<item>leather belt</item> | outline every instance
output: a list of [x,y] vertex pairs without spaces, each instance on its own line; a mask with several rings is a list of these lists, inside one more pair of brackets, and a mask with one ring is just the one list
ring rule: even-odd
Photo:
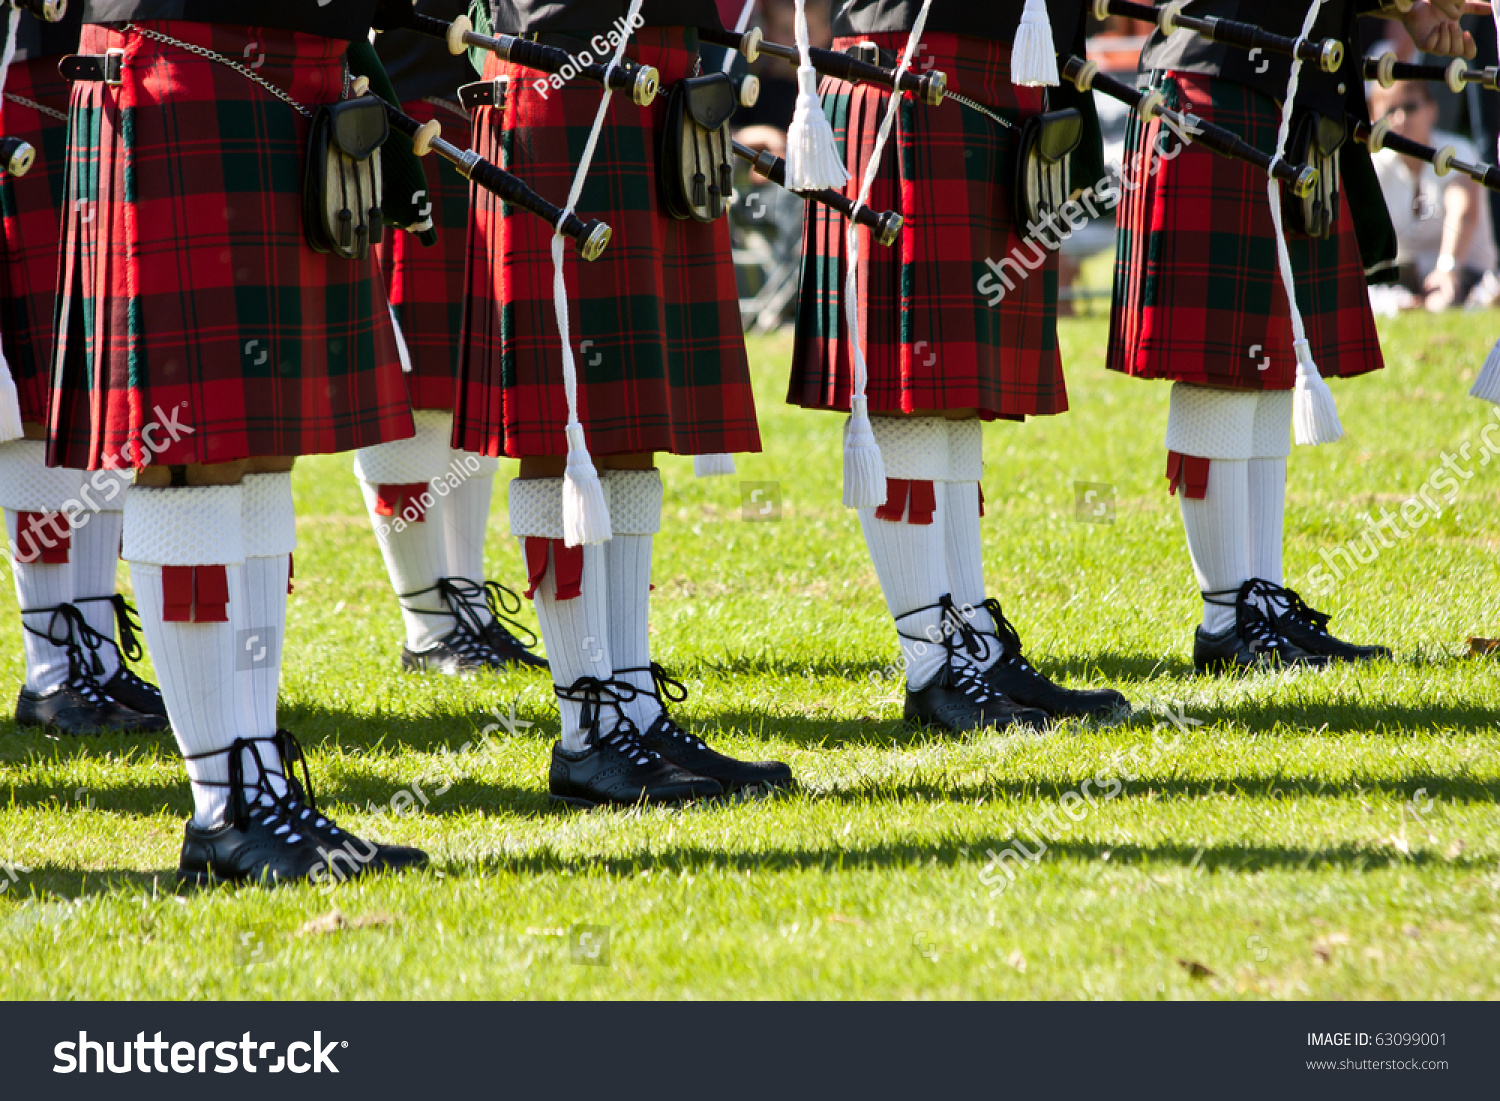
[[58,69],[60,75],[71,82],[99,82],[116,86],[122,83],[124,49],[114,48],[101,55],[67,55],[60,59]]
[[471,112],[481,107],[493,107],[501,110],[505,107],[509,86],[509,77],[498,77],[490,80],[481,81],[461,86],[458,90],[459,99],[465,109]]

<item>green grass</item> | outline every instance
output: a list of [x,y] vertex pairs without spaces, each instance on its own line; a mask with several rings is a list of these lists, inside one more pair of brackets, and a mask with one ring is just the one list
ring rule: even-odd
[[[986,559],[990,580],[1038,662],[1073,684],[1118,684],[1144,711],[1125,726],[1068,725],[1045,737],[932,738],[902,730],[892,634],[853,516],[838,505],[838,420],[783,405],[787,338],[752,344],[767,454],[740,459],[740,480],[780,482],[786,507],[780,523],[742,522],[738,481],[694,482],[687,460],[667,459],[667,530],[658,542],[653,629],[657,655],[694,689],[684,712],[708,738],[736,753],[788,759],[804,790],[780,802],[671,811],[554,814],[544,801],[545,762],[558,725],[548,683],[524,673],[460,685],[398,673],[399,620],[345,456],[299,464],[300,543],[283,688],[283,720],[307,745],[320,793],[344,824],[429,849],[431,871],[339,887],[173,894],[172,873],[191,798],[170,737],[49,740],[0,724],[0,858],[25,868],[0,896],[0,995],[9,998],[449,998],[478,997],[1487,998],[1499,996],[1500,748],[1495,661],[1466,657],[1468,636],[1500,634],[1499,469],[1480,469],[1442,514],[1316,599],[1346,637],[1391,643],[1399,660],[1371,668],[1203,681],[1189,671],[1197,602],[1176,511],[1162,480],[1166,389],[1103,373],[1104,323],[1085,319],[1062,329],[1075,413],[986,431]],[[1385,325],[1390,371],[1336,388],[1349,437],[1334,447],[1298,450],[1291,465],[1287,568],[1296,585],[1328,549],[1360,535],[1363,512],[1401,505],[1464,440],[1477,452],[1489,409],[1464,395],[1498,328],[1488,317],[1407,318]],[[1011,883],[989,865],[1037,813],[1080,805],[1072,793],[1093,776],[1095,803]],[[23,669],[16,607],[8,590],[0,600],[0,683],[19,685]],[[1074,482],[1117,486],[1114,525],[1075,522]],[[491,524],[490,572],[514,584],[521,567],[506,530],[502,480]],[[567,931],[579,924],[609,927],[609,966],[574,963]],[[495,734],[490,752],[449,757],[513,703],[533,728]],[[425,810],[377,824],[371,811],[417,780],[431,800]],[[351,924],[332,932],[303,926],[337,909]],[[1176,706],[1196,723],[1181,732],[1165,715]]]

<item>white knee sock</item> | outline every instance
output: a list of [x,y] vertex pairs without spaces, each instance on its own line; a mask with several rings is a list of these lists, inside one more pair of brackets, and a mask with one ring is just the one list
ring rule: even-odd
[[[73,565],[71,561],[47,563],[39,559],[27,563],[13,557],[12,562],[15,588],[23,626],[23,643],[26,659],[25,688],[43,694],[67,683],[69,672],[67,637],[72,628],[54,609],[71,602],[73,591]],[[6,507],[5,514],[9,544],[13,554],[18,546],[18,516],[36,514],[29,510],[21,512]],[[48,527],[41,529],[48,539],[53,538]]]
[[419,653],[430,649],[457,626],[442,599],[431,590],[448,571],[444,512],[448,500],[432,490],[432,479],[440,476],[448,461],[452,414],[442,411],[415,411],[416,434],[411,438],[356,451],[354,467],[392,584],[401,602],[408,649]]
[[[129,478],[117,472],[94,472],[83,477],[97,485],[105,476],[120,483],[108,509],[93,513],[74,531],[73,546],[74,576],[74,600],[88,625],[104,638],[118,642],[115,604],[111,601],[117,591],[117,569],[120,558],[124,519],[123,509]],[[115,646],[105,644],[98,647],[97,656],[103,667],[98,680],[107,681],[119,668],[119,653]]]
[[[27,660],[26,687],[35,692],[51,691],[67,682],[69,670],[67,638],[74,628],[60,615],[49,610],[73,601],[75,587],[76,535],[65,517],[55,515],[68,500],[77,496],[80,471],[46,467],[45,446],[41,441],[16,440],[0,445],[0,506],[4,507],[18,603],[22,613],[23,643]],[[26,531],[17,530],[24,515]]]
[[649,667],[651,663],[649,627],[651,568],[654,536],[660,531],[663,490],[660,472],[654,470],[609,470],[602,475],[608,496],[613,537],[605,546],[609,608],[610,649],[616,678],[642,690],[642,694],[626,704],[627,713],[640,730],[646,731],[661,713]]
[[272,737],[278,728],[277,707],[283,653],[291,558],[296,546],[295,512],[290,473],[247,474],[243,480],[242,501],[245,599],[238,608],[230,607],[237,638],[236,664],[239,687],[247,712],[246,721],[257,737]]
[[[556,689],[567,689],[584,676],[605,680],[611,679],[613,666],[610,650],[606,548],[598,544],[569,549],[563,547],[562,479],[515,479],[509,486],[511,532],[518,538],[534,589],[533,599]],[[587,748],[580,703],[559,698],[563,749],[577,753]],[[606,706],[601,730],[611,729],[614,710]]]
[[1216,390],[1179,383],[1173,385],[1167,432],[1167,449],[1180,455],[1209,460],[1206,491],[1201,499],[1192,498],[1188,484],[1178,487],[1185,532],[1195,574],[1202,593],[1229,594],[1204,598],[1202,628],[1215,635],[1236,625],[1233,594],[1251,575],[1249,569],[1249,509],[1247,465],[1250,453],[1258,394]]
[[[223,824],[228,817],[230,765],[228,751],[236,739],[257,736],[244,724],[249,709],[241,707],[236,689],[236,630],[229,607],[243,598],[242,487],[132,488],[126,499],[124,556],[129,564],[142,626],[171,722],[193,783],[196,824],[204,828]],[[261,745],[262,759],[280,769],[273,746]],[[245,769],[248,784],[259,778],[253,768]]]
[[947,565],[954,603],[973,627],[984,634],[988,645],[983,655],[969,654],[970,659],[982,669],[989,669],[1002,655],[994,639],[994,623],[988,612],[980,607],[987,595],[984,578],[980,524],[982,462],[982,422],[975,418],[947,422],[949,442],[948,480],[943,483]]
[[[499,465],[498,460],[469,452],[452,450],[448,470],[459,475],[458,484],[451,489],[442,507],[446,564],[446,576],[471,582],[475,586],[483,586],[485,581],[484,552],[495,478]],[[470,589],[468,602],[480,623],[489,624],[494,619],[482,589]]]
[[940,672],[946,659],[944,611],[936,605],[951,592],[946,549],[945,494],[935,492],[948,473],[948,422],[934,417],[875,417],[872,426],[886,466],[889,499],[879,508],[859,509],[861,525],[890,615],[896,620],[909,688],[926,687]]
[[1251,459],[1248,464],[1249,536],[1249,574],[1280,586],[1284,584],[1283,556],[1287,461],[1291,446],[1290,437],[1294,394],[1290,391],[1273,391],[1260,394],[1255,414]]

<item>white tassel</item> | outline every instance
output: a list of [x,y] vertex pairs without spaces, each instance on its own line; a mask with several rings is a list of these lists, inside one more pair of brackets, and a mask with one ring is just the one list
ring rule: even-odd
[[569,447],[563,487],[563,508],[564,542],[568,547],[605,542],[612,538],[611,523],[602,483],[585,444],[582,424],[571,424],[566,430]]
[[1055,45],[1049,16],[1045,0],[1026,0],[1012,51],[1012,83],[1023,86],[1057,86],[1059,82]]
[[869,416],[867,399],[862,396],[851,400],[851,415],[845,430],[843,463],[844,471],[843,505],[852,509],[876,507],[884,503],[887,495],[886,475],[881,452],[874,436]]
[[1344,435],[1331,389],[1320,375],[1313,359],[1309,343],[1305,340],[1297,340],[1295,346],[1298,362],[1294,395],[1293,418],[1296,443],[1300,445],[1318,445],[1335,442]]
[[850,178],[840,154],[832,128],[824,113],[818,90],[819,77],[811,61],[810,38],[806,15],[806,0],[796,0],[794,27],[800,62],[797,74],[798,90],[793,119],[787,133],[785,167],[786,187],[794,191],[810,191],[842,188]]
[[1470,391],[1470,397],[1500,405],[1500,341],[1497,341],[1488,356],[1479,375]]
[[[1287,299],[1297,364],[1293,411],[1294,437],[1298,445],[1318,445],[1335,442],[1344,435],[1331,390],[1322,378],[1314,361],[1297,298],[1289,248],[1283,222],[1281,187],[1272,174],[1267,183],[1268,201],[1276,239],[1279,271]],[[1303,62],[1298,58],[1293,60],[1287,93],[1284,100],[1273,168],[1281,160],[1280,151],[1286,147]],[[1324,0],[1312,0],[1298,42],[1309,40]]]
[[23,437],[24,431],[21,416],[18,391],[2,348],[0,350],[0,443],[6,443]]
[[738,473],[733,455],[721,453],[694,455],[694,473],[697,478],[732,476]]
[[414,369],[410,351],[393,305],[387,303],[398,352],[398,358],[403,374],[412,374]]

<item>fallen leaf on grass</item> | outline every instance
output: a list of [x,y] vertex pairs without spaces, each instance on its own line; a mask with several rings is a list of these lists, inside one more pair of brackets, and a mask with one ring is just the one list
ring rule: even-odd
[[1025,973],[1027,966],[1027,962],[1021,950],[1017,949],[1012,951],[1006,960],[1007,964],[1020,973]]
[[1188,972],[1192,979],[1202,979],[1216,977],[1216,973],[1206,966],[1197,961],[1178,958],[1176,962]]
[[338,910],[334,910],[304,923],[297,931],[296,936],[320,935],[337,932],[347,928],[355,928],[389,926],[394,924],[394,920],[390,915],[382,913],[352,917],[348,917]]

